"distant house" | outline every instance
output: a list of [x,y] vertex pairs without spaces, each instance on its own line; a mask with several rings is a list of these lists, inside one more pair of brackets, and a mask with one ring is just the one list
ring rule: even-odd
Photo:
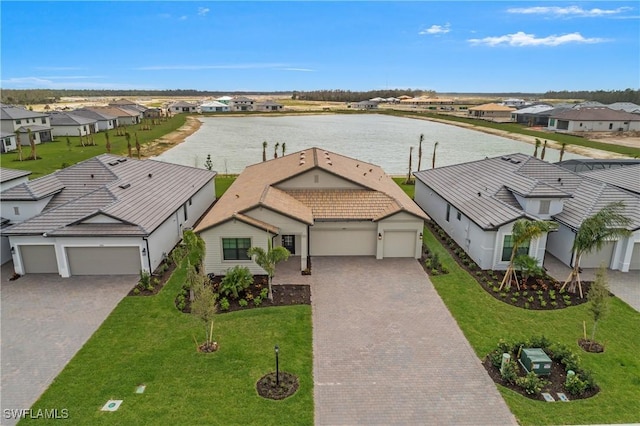
[[377,109],[378,107],[378,102],[371,101],[367,100],[364,101],[356,102],[350,104],[349,107],[353,109],[362,109],[366,110]]
[[[28,177],[32,172],[4,168],[0,168],[0,192],[1,192],[15,186],[28,182]],[[2,236],[0,239],[0,264],[3,264],[11,260],[12,256],[8,237]],[[10,226],[10,221],[4,218],[0,218],[0,230]]]
[[626,102],[617,102],[609,105],[608,104],[608,108],[615,110],[627,112],[629,113],[640,114],[640,105],[634,104],[636,103]]
[[552,115],[549,119],[548,129],[553,131],[582,132],[590,131],[595,132],[603,131],[607,132],[616,131],[624,132],[629,131],[640,131],[640,115],[628,113],[623,111],[618,111],[605,107],[582,107],[578,109],[569,109]]
[[205,113],[214,112],[226,112],[230,111],[230,107],[226,104],[221,102],[215,101],[208,101],[201,104],[200,107],[201,112]]
[[490,103],[468,108],[468,114],[475,118],[479,118],[491,120],[497,120],[501,121],[511,119],[511,113],[516,110],[515,108],[497,104],[493,103]]
[[400,103],[401,99],[400,98],[390,97],[385,99],[385,102],[395,104]]
[[449,98],[429,97],[420,97],[416,98],[401,99],[400,104],[420,105],[450,105],[454,104],[454,100]]
[[52,141],[53,137],[51,131],[49,116],[45,113],[30,111],[26,109],[18,107],[0,104],[0,131],[4,133],[19,133],[19,141],[21,145],[29,145],[30,143],[28,136],[30,130],[35,144]]
[[522,107],[528,104],[527,103],[524,99],[513,98],[509,98],[502,101],[501,104],[505,106],[512,107]]
[[124,108],[111,106],[107,107],[95,107],[84,107],[87,109],[117,117],[117,122],[118,126],[130,125],[139,124],[143,117],[143,113],[137,111],[125,109]]
[[227,105],[229,105],[231,100],[233,99],[233,97],[227,96],[221,96],[223,97],[216,98],[215,101],[217,101]]
[[548,116],[541,114],[541,113],[552,110],[553,106],[546,104],[537,104],[511,112],[511,120],[514,122],[531,126],[548,126]]
[[17,138],[15,133],[4,132],[0,132],[0,152],[4,153],[5,152],[9,152],[17,149]]
[[285,105],[272,101],[266,101],[264,102],[256,103],[254,107],[256,111],[279,111],[283,110],[284,106]]
[[118,117],[99,110],[93,110],[84,108],[82,109],[77,109],[72,111],[72,114],[79,116],[96,120],[98,128],[98,131],[107,131],[118,127]]
[[1,231],[9,240],[15,271],[19,274],[56,273],[63,277],[75,275],[101,275],[138,274],[142,271],[153,271],[181,239],[184,230],[194,225],[215,200],[215,173],[207,170],[150,160],[143,161],[107,154],[103,154],[40,178],[14,186],[0,193],[0,215],[12,223]]
[[[571,249],[577,232],[584,219],[600,210],[611,202],[622,201],[625,206],[625,214],[633,220],[628,229],[632,235],[607,242],[602,249],[584,256],[581,261],[582,267],[597,267],[603,264],[614,270],[627,271],[640,269],[640,196],[615,185],[599,180],[596,175],[575,173],[556,165],[548,163],[528,155],[520,153],[416,172],[415,202],[458,243],[482,269],[504,270],[508,265],[512,248],[512,226],[515,221],[522,218],[534,220],[552,220],[558,223],[558,230],[531,241],[525,251],[542,265],[546,251],[571,267],[575,259]],[[624,174],[629,177],[630,170]]]
[[98,123],[96,119],[73,114],[72,112],[51,112],[49,115],[51,121],[52,133],[53,136],[84,136],[95,133],[99,130]]
[[193,113],[197,112],[198,106],[197,104],[183,101],[179,101],[171,104],[167,107],[169,112],[174,114],[185,113]]
[[250,111],[254,110],[254,106],[255,102],[254,100],[243,96],[233,97],[229,102],[232,111]]

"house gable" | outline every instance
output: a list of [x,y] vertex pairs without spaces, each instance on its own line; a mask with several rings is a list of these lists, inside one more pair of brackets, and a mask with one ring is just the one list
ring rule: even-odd
[[313,169],[288,179],[277,184],[276,187],[283,190],[292,189],[362,189],[362,186],[335,174],[326,171],[318,168]]

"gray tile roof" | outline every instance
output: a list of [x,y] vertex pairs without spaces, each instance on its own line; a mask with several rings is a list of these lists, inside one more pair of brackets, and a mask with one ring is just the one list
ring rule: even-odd
[[585,218],[595,213],[611,202],[621,201],[626,205],[625,214],[633,220],[630,230],[640,228],[640,198],[632,193],[584,175],[577,174],[561,167],[524,154],[514,154],[507,156],[499,157],[416,172],[415,177],[437,193],[483,229],[492,229],[522,217],[526,216],[513,194],[516,193],[525,197],[563,198],[564,210],[553,218],[576,230]]
[[96,123],[98,119],[92,118],[88,118],[84,116],[78,115],[71,112],[55,112],[49,114],[50,118],[51,126],[74,126],[92,124]]
[[631,165],[615,168],[600,169],[600,170],[585,171],[581,173],[589,177],[627,190],[640,195],[640,164],[636,165]]
[[618,102],[608,105],[609,109],[620,110],[631,113],[636,113],[640,112],[640,105],[630,102]]
[[[3,233],[11,235],[39,234],[56,235],[149,235],[198,191],[215,177],[216,172],[152,160],[141,161],[107,154],[106,153],[26,184],[28,190],[33,190],[33,184],[39,181],[58,182],[63,188],[53,198],[41,214],[11,227]],[[121,222],[113,224],[84,222],[95,215],[104,215]],[[23,185],[19,185],[0,194],[3,200],[6,194]]]
[[0,182],[4,183],[9,181],[30,175],[33,172],[6,168],[0,168]]
[[88,118],[94,119],[98,121],[113,120],[117,118],[117,116],[106,113],[99,110],[92,110],[82,108],[84,109],[77,109],[72,111],[72,114]]
[[33,201],[42,199],[53,195],[60,192],[64,188],[64,184],[54,175],[49,175],[27,182],[26,182],[8,189],[0,193],[0,201]]
[[0,119],[5,120],[13,120],[17,119],[32,118],[45,117],[48,115],[40,112],[30,111],[23,108],[12,106],[2,105],[0,108]]
[[627,112],[614,110],[606,107],[582,107],[584,108],[566,110],[551,115],[551,117],[566,120],[597,121],[601,120],[608,121],[640,121],[640,115],[628,113]]

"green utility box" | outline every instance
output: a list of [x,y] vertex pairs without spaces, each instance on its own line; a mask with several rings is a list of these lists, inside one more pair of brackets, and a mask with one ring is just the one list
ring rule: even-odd
[[551,372],[551,367],[552,361],[542,349],[538,348],[528,348],[522,350],[519,362],[525,369],[528,372],[532,371],[538,375],[549,375]]

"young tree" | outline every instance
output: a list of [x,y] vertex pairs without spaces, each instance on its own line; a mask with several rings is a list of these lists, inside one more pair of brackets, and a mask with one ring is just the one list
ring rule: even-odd
[[71,148],[72,146],[70,138],[67,135],[66,139],[66,143],[68,151],[71,151]]
[[111,146],[110,139],[108,131],[106,132],[105,133],[106,147],[106,151],[107,153],[111,153]]
[[533,156],[536,158],[537,158],[538,154],[538,150],[541,144],[541,141],[537,138],[535,138],[535,148]]
[[582,256],[595,250],[599,251],[607,241],[613,239],[630,235],[631,231],[626,228],[631,223],[631,219],[624,215],[624,205],[622,202],[610,203],[598,212],[584,220],[577,232],[574,239],[572,250],[575,254],[573,267],[569,276],[562,287],[563,290],[569,283],[568,292],[575,293],[578,286],[581,299],[583,296],[582,287],[580,279],[580,263]]
[[543,160],[544,160],[546,152],[547,142],[547,140],[544,140],[543,146],[542,149],[540,156],[540,159]]
[[278,149],[280,144],[278,143],[280,142],[276,142],[275,146],[274,147],[274,159],[277,158],[278,158]]
[[266,251],[260,247],[251,247],[248,251],[248,255],[253,258],[258,265],[267,272],[268,278],[268,298],[273,301],[272,284],[272,279],[275,273],[276,264],[282,261],[286,261],[290,257],[290,252],[285,248],[281,246],[273,247],[270,239],[268,239],[268,250]]
[[413,146],[410,146],[409,162],[409,166],[407,178],[404,183],[405,184],[410,184],[411,182],[412,161],[412,156]]
[[286,147],[286,143],[284,142],[283,142],[281,147],[282,149],[282,156],[285,156]]
[[141,155],[141,146],[138,139],[137,134],[137,133],[134,134],[135,138],[135,145],[137,153],[137,159],[139,159],[140,161]]
[[128,155],[130,159],[131,157],[132,159],[132,149],[131,140],[131,136],[129,132],[126,132],[125,134],[125,138],[127,142]]
[[80,142],[83,147],[85,147],[85,144],[83,139],[81,130],[79,128],[78,130],[79,135],[80,139]]
[[22,147],[20,137],[20,132],[18,131],[15,132],[16,136],[17,145],[18,159],[19,161],[23,161],[22,154]]
[[424,139],[424,134],[420,134],[419,138],[418,157],[418,163],[417,170],[420,171],[421,169],[421,163],[423,151],[422,150],[422,143]]
[[267,141],[263,141],[262,146],[263,150],[262,152],[262,156],[263,160],[261,161],[266,162],[267,160],[266,155]]
[[596,273],[596,278],[594,282],[591,286],[587,295],[587,297],[590,303],[589,310],[592,315],[594,322],[592,332],[591,341],[595,343],[595,337],[598,321],[606,315],[608,309],[609,295],[609,287],[604,266],[601,266]]
[[212,286],[206,284],[206,277],[201,273],[192,273],[192,280],[189,284],[193,291],[194,297],[191,303],[191,314],[195,315],[204,323],[206,339],[204,345],[199,345],[199,349],[204,352],[211,352],[217,350],[217,342],[214,341],[213,336],[214,317],[217,311],[217,305],[216,307],[217,298]]
[[31,129],[28,129],[28,137],[30,145],[31,151],[31,159],[33,160],[37,160],[36,148],[35,139],[32,133]]
[[532,240],[538,238],[544,234],[557,228],[557,223],[549,221],[535,221],[527,219],[518,219],[513,225],[511,238],[513,245],[509,263],[500,287],[500,291],[504,287],[508,290],[511,286],[511,281],[514,279],[519,290],[520,288],[517,276],[515,272],[514,263],[516,256],[517,258],[519,248],[525,245]]
[[435,167],[436,159],[436,150],[439,143],[440,142],[435,142],[434,147],[432,161],[432,169],[436,168]]
[[212,155],[208,154],[206,160],[204,164],[205,168],[210,171],[213,169],[213,165],[212,163],[211,156]]
[[537,259],[531,256],[525,254],[521,254],[516,256],[514,260],[514,266],[520,271],[522,279],[522,283],[525,284],[527,283],[530,277],[534,277],[538,276],[542,274],[542,268],[538,264]]
[[562,143],[561,146],[561,148],[559,156],[559,162],[561,162],[563,161],[563,157],[565,152],[566,145],[567,145],[566,143]]

